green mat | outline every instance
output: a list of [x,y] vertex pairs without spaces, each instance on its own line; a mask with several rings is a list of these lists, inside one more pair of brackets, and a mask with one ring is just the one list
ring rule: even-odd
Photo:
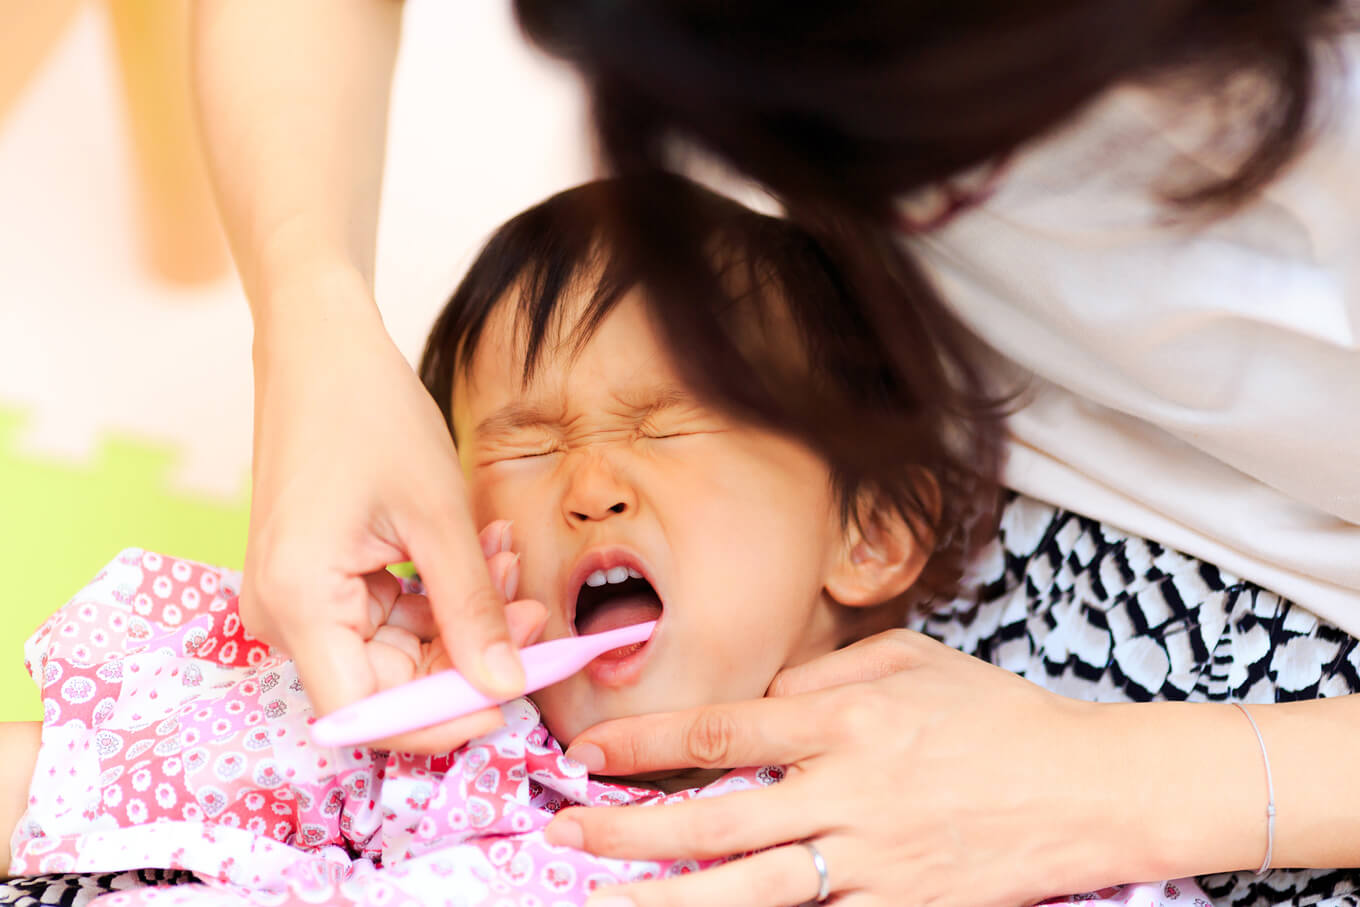
[[248,518],[248,492],[231,502],[173,492],[164,480],[175,457],[174,451],[125,438],[107,438],[93,464],[71,464],[23,456],[13,445],[25,418],[21,411],[0,407],[0,577],[4,578],[0,601],[0,721],[39,719],[42,713],[34,687],[23,668],[22,643],[41,621],[83,587],[121,548],[135,546],[238,569],[243,559]]

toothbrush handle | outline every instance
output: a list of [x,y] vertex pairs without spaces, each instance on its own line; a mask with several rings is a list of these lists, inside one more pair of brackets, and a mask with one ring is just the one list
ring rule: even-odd
[[[458,671],[450,669],[381,692],[354,703],[318,720],[311,728],[312,738],[321,745],[346,746],[384,738],[447,721],[500,703],[476,690]],[[654,621],[583,637],[568,637],[537,644],[520,651],[526,677],[525,694],[533,692],[576,673],[595,657],[615,647],[646,640],[655,626]]]
[[[343,708],[319,720],[312,728],[313,738],[320,744],[343,746],[386,737],[451,720],[500,703],[479,692],[459,671],[449,669],[381,692]],[[584,649],[578,639],[561,639],[543,643],[521,650],[526,677],[525,694],[533,692],[578,671],[597,653]]]
[[322,745],[345,746],[387,737],[457,718],[499,703],[476,690],[457,670],[446,670],[379,693],[343,708],[317,721],[311,728],[313,738]]

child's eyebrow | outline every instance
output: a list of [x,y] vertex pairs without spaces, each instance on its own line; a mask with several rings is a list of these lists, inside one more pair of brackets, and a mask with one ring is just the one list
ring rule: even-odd
[[[479,422],[475,429],[475,435],[484,438],[508,434],[526,428],[561,425],[565,420],[560,406],[550,408],[537,401],[518,400],[501,407]],[[623,405],[627,417],[640,422],[668,409],[697,406],[699,402],[693,393],[675,384],[664,384],[642,389],[633,389],[615,394],[616,399]]]
[[553,416],[543,405],[521,401],[514,401],[500,408],[485,418],[476,426],[475,434],[480,437],[491,437],[512,433],[517,430],[530,427],[542,426],[560,422],[560,416]]
[[697,406],[699,400],[690,392],[677,384],[662,384],[639,391],[618,393],[618,398],[629,410],[631,416],[641,421],[667,409]]

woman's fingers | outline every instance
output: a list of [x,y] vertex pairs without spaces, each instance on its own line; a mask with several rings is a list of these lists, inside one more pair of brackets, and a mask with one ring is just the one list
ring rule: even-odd
[[927,638],[918,633],[903,629],[895,629],[866,638],[829,654],[781,672],[776,676],[769,689],[769,696],[789,696],[846,684],[876,680],[919,665],[929,655],[926,646]]
[[493,584],[507,603],[516,599],[519,581],[519,555],[508,551],[495,553],[487,559],[487,568]]
[[814,856],[796,841],[812,839],[824,859],[835,904],[972,903],[1029,903],[1052,887],[1077,891],[1108,882],[1108,868],[1083,855],[1127,853],[1128,823],[1108,823],[1109,803],[1121,796],[1106,747],[1072,747],[1071,740],[1110,741],[1108,732],[1090,723],[1093,706],[1072,704],[1012,674],[922,637],[903,637],[906,655],[875,653],[892,635],[850,654],[845,666],[829,660],[819,678],[858,676],[855,662],[867,653],[898,669],[872,681],[849,683],[818,691],[674,714],[613,721],[588,730],[572,742],[572,756],[590,747],[598,769],[619,775],[683,766],[786,764],[789,779],[771,788],[642,809],[575,809],[562,811],[547,828],[547,839],[610,857],[684,860],[751,851],[753,856],[695,873],[601,890],[590,902],[603,907],[615,896],[636,907],[694,907],[735,904],[769,907],[804,902],[818,895]]
[[511,532],[512,522],[508,520],[495,520],[485,526],[479,533],[479,541],[481,545],[484,557],[489,561],[493,556],[499,553],[512,551],[512,537]]
[[[822,880],[811,851],[801,843],[788,843],[698,872],[678,873],[665,879],[598,890],[587,903],[587,907],[621,907],[625,902],[640,907],[784,907],[817,901]],[[838,847],[836,838],[821,838],[813,842],[826,863],[833,896],[848,889],[838,882],[833,867],[847,869],[854,852]],[[627,898],[616,903],[613,898]]]
[[807,837],[823,830],[808,805],[808,790],[794,777],[774,786],[713,797],[698,798],[646,809],[572,808],[559,812],[544,830],[548,843],[582,849],[601,856],[631,859],[689,858],[703,860],[719,858],[767,847],[773,843]]
[[503,612],[504,599],[492,583],[482,546],[466,518],[466,506],[459,487],[445,487],[447,500],[421,507],[424,523],[411,529],[406,544],[427,591],[436,623],[455,665],[480,690],[494,697],[507,698],[523,692],[525,680],[522,664],[509,637]]
[[716,705],[682,712],[651,714],[605,722],[588,729],[572,742],[566,755],[586,765],[592,772],[621,775],[687,768],[730,768],[757,765],[784,765],[819,754],[826,743],[825,728],[819,728],[815,714],[829,703],[812,701],[811,697],[788,697]]

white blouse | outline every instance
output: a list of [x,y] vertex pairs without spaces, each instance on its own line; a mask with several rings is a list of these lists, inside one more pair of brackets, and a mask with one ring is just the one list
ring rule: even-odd
[[1122,88],[1108,94],[1074,125],[1013,160],[991,198],[930,233],[906,237],[951,305],[1003,358],[998,375],[1019,370],[1028,382],[1027,402],[1011,419],[1006,483],[1014,489],[1187,552],[1285,596],[1360,637],[1360,73],[1352,68],[1335,85],[1323,130],[1300,159],[1248,206],[1209,223],[1175,222],[1174,210],[1156,197],[1158,179],[1225,172],[1226,165],[1186,126],[1207,121],[1175,112],[1148,89]]

